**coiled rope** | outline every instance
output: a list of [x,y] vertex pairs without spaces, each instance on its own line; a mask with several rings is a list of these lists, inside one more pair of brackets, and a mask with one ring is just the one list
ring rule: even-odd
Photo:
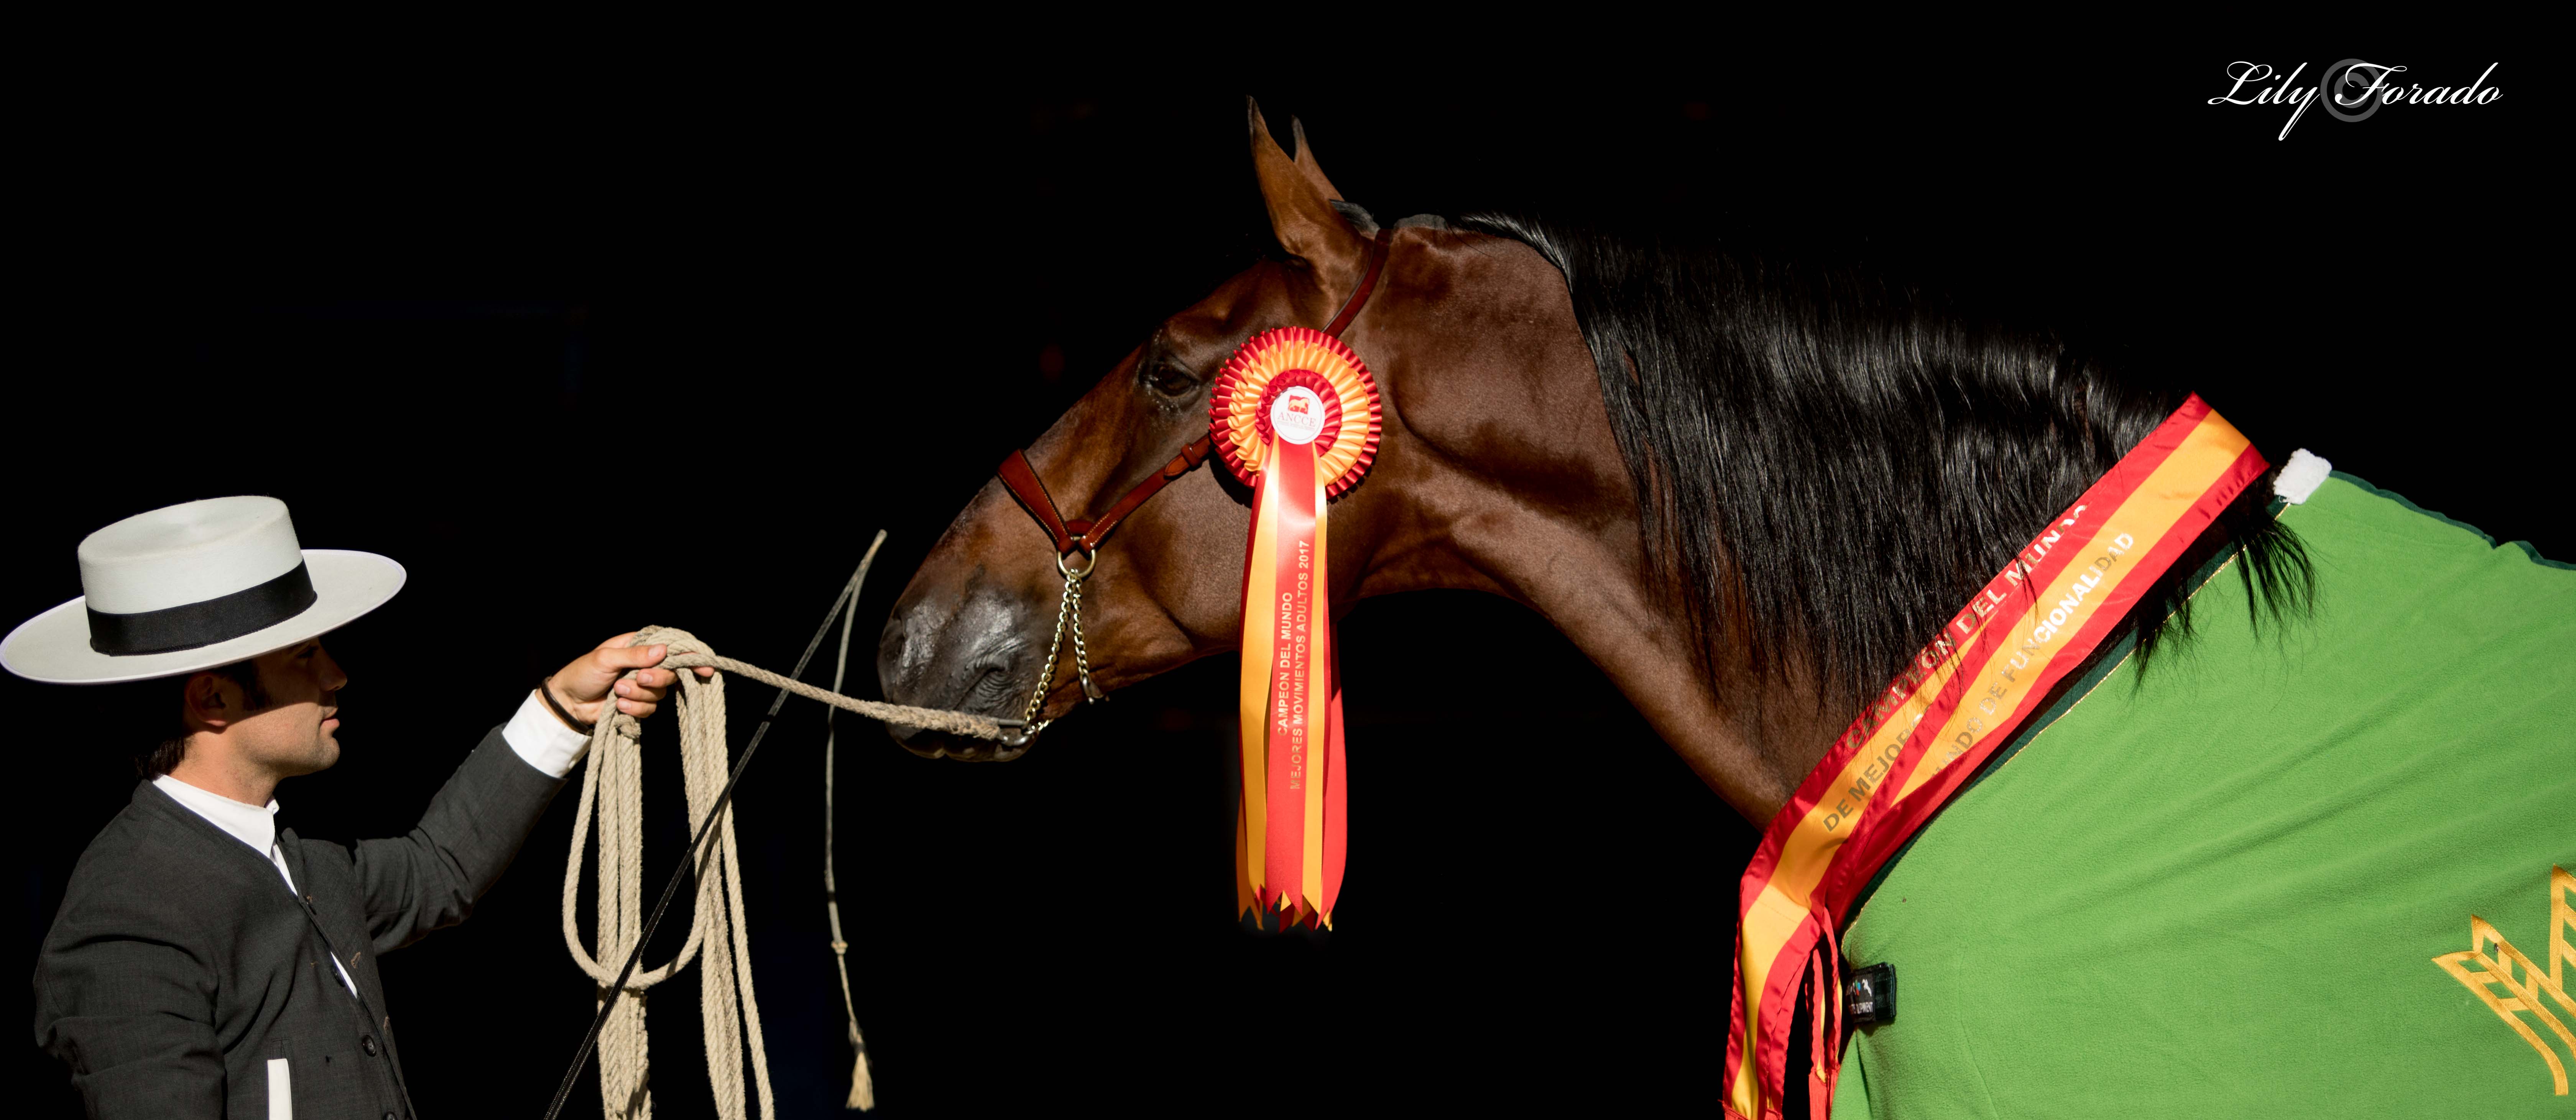
[[[676,671],[685,798],[693,821],[692,858],[674,873],[648,918],[642,911],[640,721],[610,707],[593,728],[565,877],[562,926],[572,959],[598,984],[597,1014],[546,1115],[553,1120],[565,1103],[594,1045],[600,1050],[603,1114],[610,1120],[634,1120],[652,1115],[645,1027],[645,992],[701,956],[702,1017],[711,1086],[721,1120],[745,1120],[743,1056],[747,1032],[753,1088],[763,1120],[777,1116],[750,969],[739,860],[728,802],[771,720],[765,717],[727,777],[724,677],[736,674],[781,689],[768,711],[773,718],[791,692],[871,719],[999,741],[1016,732],[1018,721],[856,699],[717,654],[696,636],[674,628],[645,627],[629,645],[666,645],[662,667]],[[671,962],[638,972],[641,953],[685,876],[694,873],[698,886],[689,938]],[[584,837],[598,818],[597,957],[584,949],[575,924]],[[795,666],[800,675],[836,616],[855,611],[856,596],[877,548],[874,543]],[[858,1058],[848,1108],[874,1105],[863,1042],[852,1012],[849,1034]],[[826,880],[835,954],[848,1010],[848,984],[831,871],[827,822]],[[835,687],[846,667],[849,624],[845,618]],[[689,671],[702,665],[719,671],[705,682]],[[625,964],[612,974],[603,962],[623,954]],[[826,808],[830,812],[830,758],[826,755]]]

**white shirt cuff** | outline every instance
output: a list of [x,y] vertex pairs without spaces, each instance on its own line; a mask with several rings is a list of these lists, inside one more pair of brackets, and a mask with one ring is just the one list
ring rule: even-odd
[[514,751],[532,767],[554,778],[563,778],[586,753],[588,737],[566,726],[531,688],[517,711],[503,729],[503,736]]

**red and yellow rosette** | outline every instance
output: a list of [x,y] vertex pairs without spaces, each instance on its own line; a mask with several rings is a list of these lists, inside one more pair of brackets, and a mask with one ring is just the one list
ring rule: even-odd
[[1281,328],[1255,335],[1234,353],[1213,385],[1211,440],[1229,470],[1253,488],[1254,516],[1244,582],[1243,661],[1240,717],[1243,784],[1237,835],[1238,903],[1265,926],[1328,925],[1344,870],[1346,787],[1341,712],[1328,591],[1326,513],[1328,503],[1363,478],[1380,444],[1383,417],[1378,389],[1364,363],[1338,339],[1310,328]]

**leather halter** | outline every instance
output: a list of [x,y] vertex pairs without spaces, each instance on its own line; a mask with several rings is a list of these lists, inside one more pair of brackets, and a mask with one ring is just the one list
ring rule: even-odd
[[[1097,519],[1063,518],[1022,448],[1011,451],[997,468],[997,475],[1017,501],[1049,535],[1060,559],[1078,553],[1090,558],[1116,526],[1166,485],[1199,466],[1212,449],[1212,437],[1203,435],[1129,491]],[[1387,258],[1392,227],[1382,227],[1369,244],[1367,265],[1362,280],[1324,332],[1338,339],[1372,295]]]

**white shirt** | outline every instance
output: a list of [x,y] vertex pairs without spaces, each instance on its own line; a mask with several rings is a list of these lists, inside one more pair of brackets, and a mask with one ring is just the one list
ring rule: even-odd
[[[273,798],[264,806],[255,806],[209,792],[165,774],[155,779],[152,785],[224,832],[266,856],[278,870],[291,895],[298,893],[276,837],[274,818],[279,806]],[[502,732],[505,740],[526,763],[553,778],[562,779],[586,752],[588,738],[562,724],[532,690]],[[344,984],[355,995],[355,984],[337,956],[332,959]]]

